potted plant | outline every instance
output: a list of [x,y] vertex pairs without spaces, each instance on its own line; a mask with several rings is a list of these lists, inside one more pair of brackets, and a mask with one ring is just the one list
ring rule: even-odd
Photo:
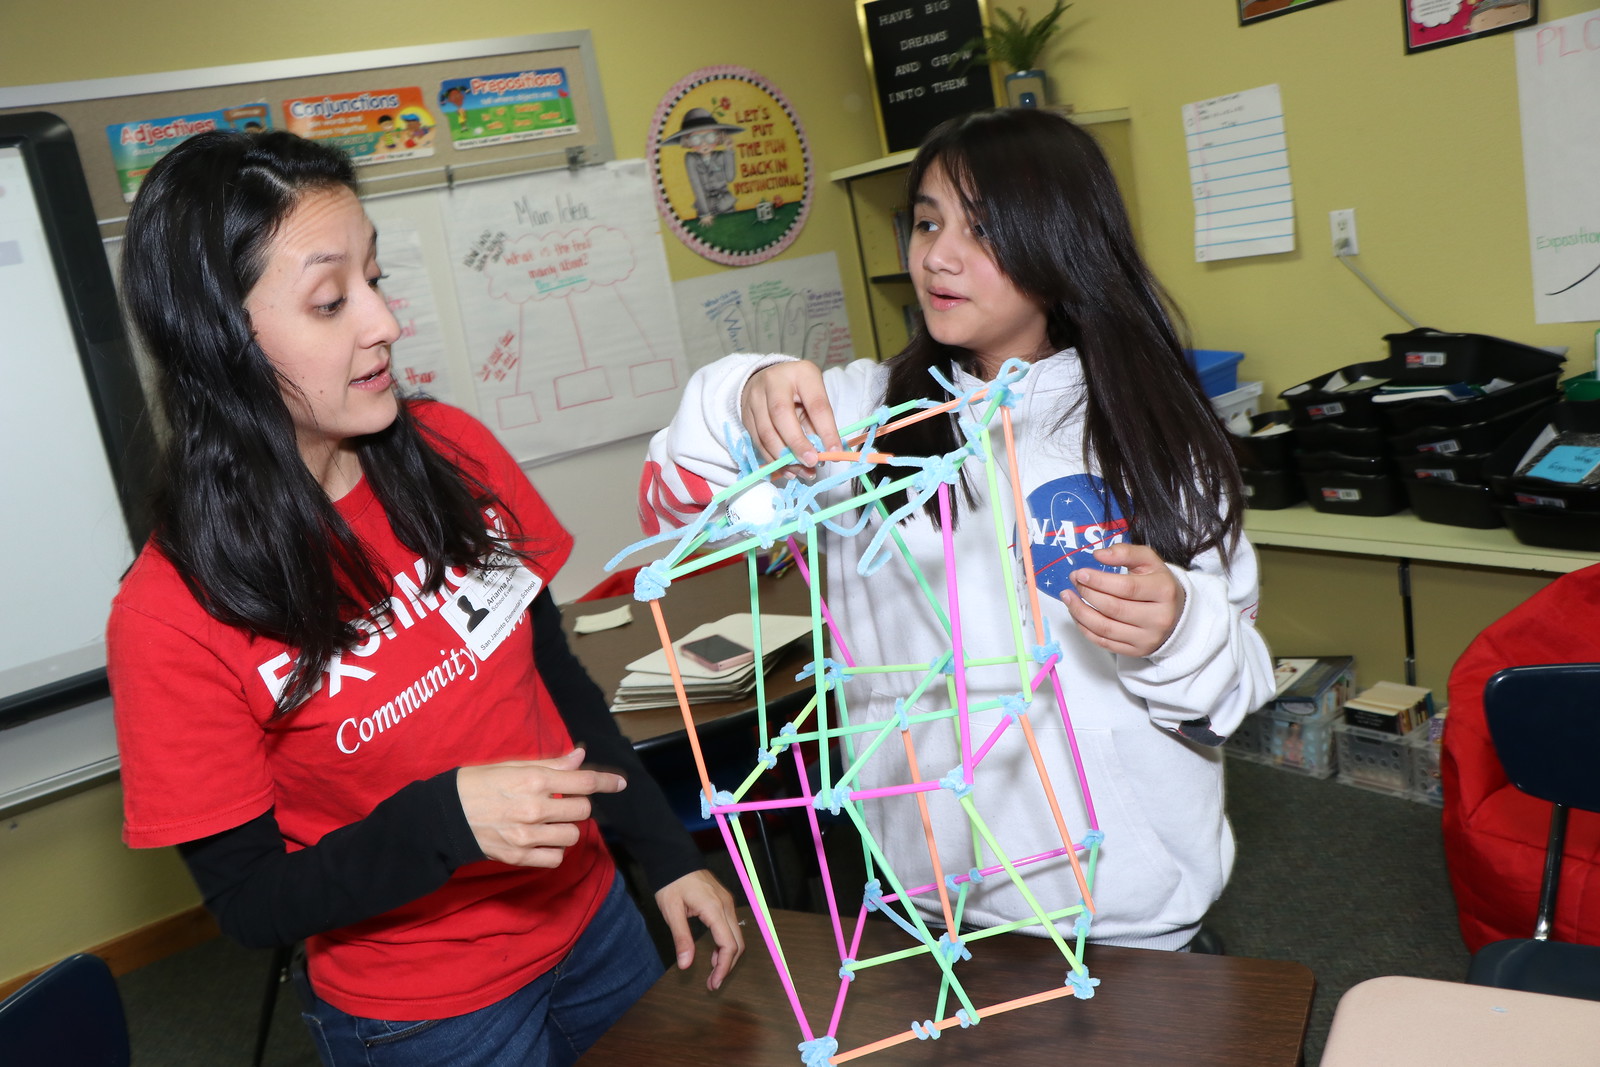
[[1052,9],[1036,21],[1030,20],[1025,9],[1019,7],[1015,15],[1003,9],[995,8],[993,22],[984,35],[967,43],[963,49],[971,51],[973,63],[997,61],[1010,70],[1005,79],[1008,102],[1013,106],[1038,106],[1046,102],[1046,74],[1038,65],[1040,56],[1050,41],[1060,29],[1059,20],[1071,4],[1062,0],[1056,0]]

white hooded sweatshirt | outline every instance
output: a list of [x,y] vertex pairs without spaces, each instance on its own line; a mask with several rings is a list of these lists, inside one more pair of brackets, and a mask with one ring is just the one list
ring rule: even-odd
[[[1185,593],[1184,609],[1170,638],[1148,658],[1123,657],[1096,646],[1079,632],[1058,595],[1071,592],[1070,569],[1088,563],[1085,541],[1109,544],[1125,536],[1120,514],[1105,516],[1099,478],[1083,462],[1082,369],[1073,349],[1036,362],[1019,384],[1012,416],[1027,515],[1019,530],[998,431],[995,436],[1005,535],[1032,554],[1048,634],[1035,634],[1020,590],[1026,646],[1060,643],[1059,675],[1087,781],[1093,816],[1083,803],[1063,721],[1048,681],[1027,710],[1070,833],[1078,843],[1091,825],[1105,833],[1094,875],[1091,941],[1171,950],[1185,946],[1230,875],[1235,845],[1224,815],[1222,740],[1273,693],[1272,659],[1255,626],[1259,581],[1254,551],[1241,539],[1227,562],[1210,550],[1184,568],[1168,565]],[[750,376],[783,356],[731,355],[693,375],[673,423],[652,438],[641,488],[641,517],[647,532],[690,522],[712,496],[740,476],[725,444],[727,429],[740,427],[740,397]],[[825,533],[828,602],[856,664],[927,664],[952,644],[907,567],[892,559],[870,578],[856,572],[875,526],[852,538]],[[1045,852],[1062,844],[1020,729],[1012,727],[979,766],[971,799],[1012,860]],[[1013,626],[987,503],[962,512],[954,537],[965,654],[969,660],[1014,654]],[[863,802],[867,824],[905,887],[929,884],[935,877],[921,818],[911,796]],[[827,391],[840,427],[865,418],[883,402],[885,365],[861,360],[825,373]],[[987,848],[974,852],[974,833],[952,794],[928,792],[942,875],[996,862]],[[1020,892],[1000,873],[971,888],[962,922],[982,928],[1033,915]],[[915,684],[904,676],[867,674],[850,679],[846,693],[851,722],[896,718],[894,702]],[[1079,902],[1077,883],[1065,857],[1025,867],[1022,876],[1047,912]],[[945,589],[944,539],[920,509],[900,530],[932,589]],[[943,723],[916,728],[915,743],[921,781],[940,778],[962,761],[953,729]],[[866,789],[909,782],[906,756],[898,741],[881,746],[855,785]],[[1014,665],[968,671],[971,704],[1018,692],[1019,671]],[[971,715],[975,748],[1007,713],[999,709]],[[951,706],[937,684],[908,713]],[[980,464],[970,461],[968,482],[986,502],[988,482]],[[941,919],[939,900],[929,893],[917,902],[924,916]],[[978,381],[962,373],[955,385],[969,389]],[[877,447],[893,452],[892,436]]]

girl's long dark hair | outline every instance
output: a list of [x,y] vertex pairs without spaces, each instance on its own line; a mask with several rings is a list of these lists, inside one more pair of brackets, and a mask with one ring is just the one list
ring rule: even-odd
[[[1093,138],[1067,119],[1039,109],[998,109],[947,120],[928,135],[911,165],[907,179],[908,199],[914,199],[930,166],[939,165],[958,192],[968,218],[983,225],[996,264],[1019,290],[1037,300],[1046,312],[1049,340],[1056,349],[1076,347],[1086,383],[1085,451],[1128,518],[1131,538],[1152,548],[1166,561],[1185,566],[1211,547],[1227,552],[1239,536],[1242,488],[1232,447],[1183,350],[1176,311],[1138,253],[1129,220],[1109,164]],[[931,395],[930,368],[977,370],[972,352],[940,343],[920,327],[906,348],[889,362],[885,402],[890,405]],[[961,444],[954,416],[927,420],[895,432],[897,450],[924,455],[946,454]],[[937,523],[937,505],[931,501],[925,511]]]
[[[273,236],[306,193],[356,186],[353,167],[338,150],[278,130],[254,135],[217,131],[186,140],[150,170],[130,212],[123,248],[123,300],[160,372],[159,395],[169,434],[159,463],[153,539],[206,610],[219,621],[298,649],[292,675],[276,701],[279,715],[313,695],[332,656],[367,639],[356,624],[362,617],[386,619],[391,585],[303,462],[275,368],[256,341],[243,302],[263,272]],[[427,561],[426,588],[439,589],[446,566],[470,567],[494,550],[480,508],[495,499],[479,479],[445,457],[403,405],[391,427],[356,441],[362,471],[401,542]]]

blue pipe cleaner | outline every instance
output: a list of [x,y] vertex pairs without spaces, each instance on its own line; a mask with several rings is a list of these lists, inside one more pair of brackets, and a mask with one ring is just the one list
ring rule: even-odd
[[765,749],[758,750],[757,762],[763,769],[770,770],[774,767],[777,761],[777,757],[775,752]]
[[971,793],[974,785],[965,781],[961,766],[956,766],[938,781],[940,786],[948,790],[957,798],[962,798]]
[[780,753],[785,752],[792,743],[798,732],[796,724],[791,721],[785,723],[779,730],[777,736],[779,742],[773,752]]
[[944,879],[944,883],[949,891],[954,892],[959,892],[960,888],[956,880],[956,875],[952,874],[947,874]]
[[982,1020],[974,1019],[965,1008],[957,1010],[956,1017],[963,1029],[977,1025]]
[[1081,839],[1082,843],[1087,847],[1092,847],[1097,846],[1103,843],[1105,839],[1105,835],[1103,831],[1099,829],[1092,829],[1085,832]]
[[1075,921],[1072,932],[1075,937],[1081,938],[1087,936],[1090,926],[1090,918],[1086,911],[1080,914]]
[[[716,791],[713,798],[717,807],[724,807],[736,803],[736,799],[730,791]],[[703,820],[710,820],[712,816],[711,809],[712,805],[707,799],[703,790],[700,794],[701,816]]]
[[838,1050],[838,1043],[834,1037],[825,1035],[798,1044],[797,1048],[800,1052],[804,1067],[828,1067],[832,1057]]
[[[822,674],[824,691],[832,691],[843,677],[844,666],[830,658],[825,657],[820,662]],[[798,682],[813,676],[818,672],[819,661],[812,661],[805,666],[795,677]]]
[[812,805],[817,810],[826,810],[835,815],[839,814],[842,804],[849,799],[849,789],[841,786],[830,789],[826,787],[819,788],[813,800]]
[[1083,1000],[1092,999],[1095,994],[1093,989],[1100,984],[1100,979],[1090,977],[1086,971],[1080,972],[1068,971],[1065,984],[1072,988],[1074,997]]
[[920,1023],[913,1021],[911,1025],[912,1030],[919,1040],[938,1040],[941,1034],[933,1020],[929,1019]]
[[984,875],[977,866],[970,868],[968,873],[969,881],[974,884],[982,883],[984,879]]
[[642,567],[636,575],[634,597],[638,601],[647,602],[659,599],[670,585],[672,580],[670,576],[666,558],[662,558]]
[[881,908],[881,882],[877,879],[871,879],[864,885],[863,900],[867,911],[874,912]]
[[1034,645],[1031,651],[1035,662],[1042,664],[1047,662],[1052,656],[1059,657],[1062,653],[1060,642],[1051,642],[1046,644]]
[[838,973],[839,978],[847,982],[853,982],[856,976],[853,969],[856,962],[854,958],[846,957],[841,961],[842,965]]
[[938,939],[936,950],[948,962],[971,960],[971,951],[958,939],[952,940],[948,931]]
[[1014,722],[1027,715],[1029,703],[1025,698],[1023,693],[1020,692],[999,698],[1004,712]]
[[906,712],[904,698],[895,698],[895,714],[898,727],[902,732],[909,731],[910,725]]

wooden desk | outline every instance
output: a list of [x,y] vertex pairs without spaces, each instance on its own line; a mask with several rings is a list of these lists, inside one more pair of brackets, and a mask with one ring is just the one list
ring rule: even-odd
[[[629,662],[662,647],[649,605],[627,595],[564,605],[563,624],[573,651],[608,698],[613,696]],[[731,565],[676,581],[661,602],[670,633],[676,639],[702,624],[730,614],[749,612],[749,578],[743,560]],[[680,710],[676,706],[616,713],[615,718],[621,731],[637,748],[646,749],[683,740],[686,735]],[[792,705],[798,711],[813,684],[797,682],[793,676],[812,658],[810,642],[803,642],[778,659],[765,678],[769,706],[781,714]],[[808,587],[793,568],[783,576],[758,578],[763,612],[810,615]],[[739,700],[693,704],[690,709],[697,728],[712,724],[724,729],[748,720],[756,711],[753,695]],[[623,627],[578,635],[572,629],[578,617],[610,611],[626,604],[634,619]]]
[[1600,1061],[1600,1002],[1409,977],[1386,976],[1365,981],[1350,988],[1338,1002],[1321,1067],[1411,1067],[1418,1064],[1538,1064],[1542,1067],[1591,1067]]
[[[1025,1067],[1080,1062],[1091,1067],[1177,1063],[1226,1067],[1297,1064],[1315,987],[1311,971],[1297,963],[1093,946],[1084,955],[1089,971],[1102,982],[1090,1001],[1070,996],[986,1018],[976,1030],[949,1029],[936,1041],[913,1040],[854,1061],[872,1067],[991,1064]],[[801,1033],[753,922],[746,923],[747,953],[720,992],[709,995],[704,985],[709,966],[704,940],[690,971],[671,970],[580,1061],[588,1067],[654,1067],[662,1063],[798,1067]],[[934,1014],[938,983],[936,966],[924,957],[864,970],[852,984],[839,1034],[841,1052],[902,1031]],[[957,968],[964,986],[979,1008],[1060,985],[1067,967],[1049,940],[1010,935],[973,947],[973,959]],[[777,928],[802,1001],[816,1033],[824,1032],[837,994],[839,961],[828,920],[822,915],[774,911]],[[905,946],[907,936],[887,922],[872,922],[857,958]]]

